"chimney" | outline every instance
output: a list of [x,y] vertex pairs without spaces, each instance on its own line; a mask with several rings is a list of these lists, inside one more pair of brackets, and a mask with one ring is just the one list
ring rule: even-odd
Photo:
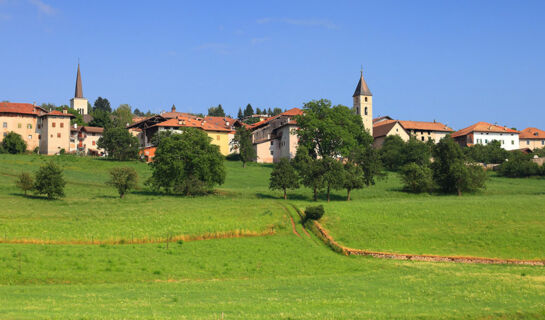
[[63,113],[64,114],[68,114],[68,112],[66,108],[63,108],[62,114]]

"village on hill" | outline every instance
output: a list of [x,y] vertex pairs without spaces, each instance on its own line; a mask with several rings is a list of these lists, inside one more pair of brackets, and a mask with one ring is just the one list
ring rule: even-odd
[[[184,128],[197,128],[207,133],[213,144],[218,145],[223,156],[238,152],[233,142],[236,129],[243,126],[252,132],[251,140],[256,153],[255,161],[259,163],[277,163],[283,158],[294,159],[298,144],[296,116],[304,114],[301,107],[285,108],[283,112],[279,110],[273,115],[270,109],[256,112],[251,108],[250,114],[243,115],[240,111],[237,118],[226,116],[220,104],[220,114],[198,115],[180,111],[173,105],[170,111],[146,115],[140,112],[133,114],[129,107],[129,118],[125,117],[126,124],[122,125],[134,136],[138,138],[140,157],[148,162],[153,160],[156,147],[153,141],[153,136],[162,131],[180,132]],[[83,82],[79,64],[78,63],[74,98],[70,98],[70,106],[57,107],[53,110],[51,105],[22,102],[0,102],[0,120],[2,127],[0,141],[11,132],[18,134],[26,143],[27,151],[48,155],[67,153],[85,155],[106,156],[108,151],[98,146],[98,142],[104,131],[104,122],[93,121],[92,106],[83,94]],[[420,141],[436,143],[449,134],[461,147],[470,147],[476,145],[486,145],[495,141],[499,142],[502,148],[509,151],[518,150],[528,153],[545,147],[545,131],[531,127],[520,130],[482,121],[456,131],[439,121],[420,121],[395,119],[389,116],[373,117],[373,96],[361,72],[353,97],[352,110],[361,117],[364,127],[373,137],[374,148],[381,148],[387,136],[398,136],[404,141],[408,141],[411,137]],[[74,121],[76,117],[81,117],[81,121]],[[101,103],[106,99],[99,98]]]

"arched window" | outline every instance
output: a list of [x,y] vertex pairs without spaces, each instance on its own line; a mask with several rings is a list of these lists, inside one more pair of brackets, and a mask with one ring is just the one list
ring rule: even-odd
[[368,115],[368,109],[369,108],[365,107],[364,112],[365,115]]
[[369,101],[368,100],[368,97],[365,97],[365,102]]

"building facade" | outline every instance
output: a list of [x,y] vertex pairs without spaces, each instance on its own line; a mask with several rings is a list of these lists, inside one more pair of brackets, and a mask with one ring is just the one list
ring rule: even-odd
[[104,129],[100,127],[85,126],[79,127],[75,124],[71,129],[70,144],[70,151],[76,153],[84,155],[88,155],[99,156],[105,155],[105,150],[98,147],[98,140],[102,137]]
[[493,141],[499,141],[503,149],[508,150],[516,150],[520,148],[519,136],[519,132],[513,129],[484,122],[479,122],[471,126],[460,130],[452,134],[453,139],[462,146],[472,146],[477,144],[486,145]]
[[543,148],[545,148],[545,131],[535,128],[530,127],[525,129],[520,132],[519,137],[519,144],[520,142],[519,149],[527,148],[533,150]]

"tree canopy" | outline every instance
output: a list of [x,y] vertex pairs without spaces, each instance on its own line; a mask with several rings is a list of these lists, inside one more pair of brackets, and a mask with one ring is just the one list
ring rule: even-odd
[[34,189],[35,193],[40,194],[45,194],[48,199],[53,199],[57,198],[64,197],[64,188],[66,184],[63,175],[62,169],[52,160],[51,160],[40,167],[35,176],[35,182]]
[[256,151],[253,145],[252,140],[252,134],[250,130],[243,126],[239,126],[236,130],[234,138],[232,142],[234,148],[238,151],[240,155],[240,159],[243,163],[243,167],[245,167],[247,162],[250,162],[255,160],[257,156]]
[[96,111],[100,111],[108,113],[111,113],[112,111],[110,103],[107,98],[103,98],[99,96],[95,101],[94,103],[93,110],[93,116]]
[[146,183],[156,190],[163,190],[169,193],[178,193],[186,195],[190,195],[201,194],[211,190],[216,184],[222,184],[225,180],[225,170],[223,162],[224,158],[220,152],[219,147],[210,143],[211,140],[205,132],[194,128],[187,128],[180,134],[173,134],[160,140],[156,150],[154,160],[150,165],[152,168],[152,176]]
[[1,144],[2,144],[2,148],[3,152],[6,152],[12,154],[16,154],[23,153],[25,152],[27,148],[27,144],[26,143],[20,135],[12,131],[5,136],[4,137]]
[[122,104],[112,113],[113,117],[113,125],[117,127],[120,127],[125,128],[132,123],[133,114],[131,109],[132,109],[130,105],[126,104]]
[[138,139],[131,134],[127,129],[119,127],[111,127],[104,130],[102,138],[101,136],[97,143],[98,147],[105,149],[109,157],[118,160],[125,160],[136,159],[138,156],[138,150],[139,146]]
[[299,177],[295,169],[287,158],[282,158],[279,162],[275,164],[270,176],[269,188],[272,190],[282,190],[284,199],[287,199],[287,189],[295,189],[299,187]]
[[208,110],[208,116],[223,117],[225,117],[225,114],[224,109],[223,109],[221,104],[220,104],[216,107],[210,107]]

